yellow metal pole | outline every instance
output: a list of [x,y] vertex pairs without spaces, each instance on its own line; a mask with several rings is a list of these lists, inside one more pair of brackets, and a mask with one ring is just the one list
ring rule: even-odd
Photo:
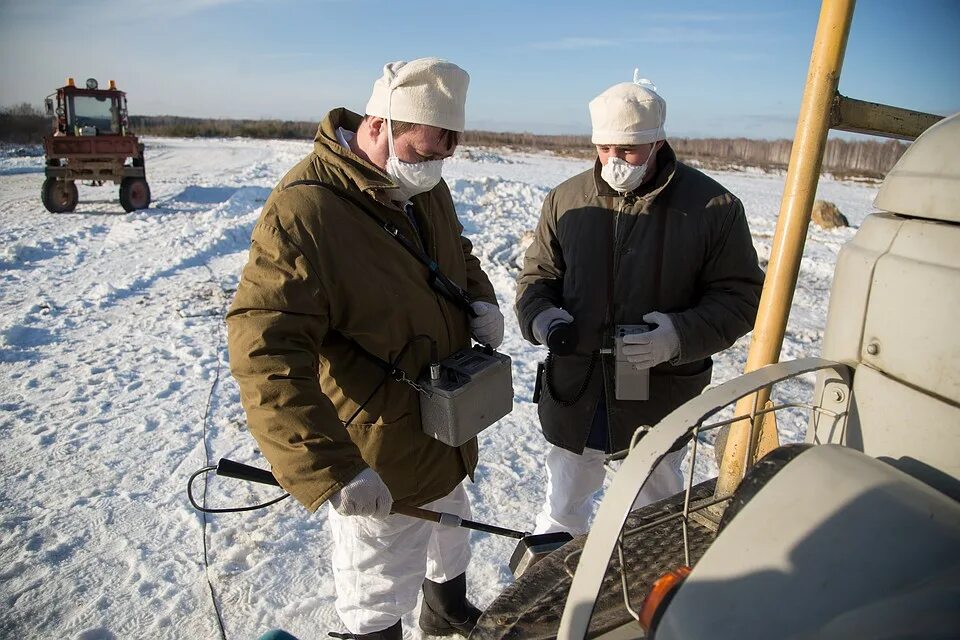
[[[830,109],[837,89],[854,8],[856,0],[824,0],[822,4],[790,159],[781,206],[752,340],[745,368],[745,373],[778,361],[798,274],[821,166],[829,124]],[[759,425],[755,430],[750,420],[742,420],[732,425],[720,463],[720,472],[716,488],[717,496],[728,495],[738,486],[748,462],[746,457],[755,450],[751,438],[751,432],[760,433]],[[768,393],[745,397],[738,402],[735,415],[748,415],[755,407],[764,407]]]

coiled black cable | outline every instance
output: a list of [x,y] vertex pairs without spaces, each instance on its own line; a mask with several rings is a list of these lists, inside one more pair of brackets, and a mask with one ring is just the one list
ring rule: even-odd
[[[206,507],[206,479],[205,477],[203,504],[198,503],[194,497],[192,491],[193,482],[198,476],[216,472],[217,466],[208,465],[194,472],[188,480],[187,487],[188,498],[193,507],[205,514],[210,513],[229,513],[246,512],[268,507],[290,497],[290,493],[285,493],[281,496],[263,503],[238,507],[214,508]],[[390,377],[396,378],[397,373],[402,373],[399,365],[411,345],[421,340],[427,340],[432,344],[436,344],[431,337],[425,334],[419,334],[408,340],[390,364],[383,376],[365,400],[361,403],[350,417],[344,424],[345,429],[351,424]],[[207,417],[205,414],[204,421],[204,435],[206,429]],[[204,534],[205,556],[206,561],[206,538]],[[206,527],[206,519],[204,515],[204,531]],[[204,437],[204,444],[206,449],[206,437]],[[206,459],[209,463],[209,453]],[[219,370],[216,378],[219,379]],[[207,408],[209,411],[209,399]]]

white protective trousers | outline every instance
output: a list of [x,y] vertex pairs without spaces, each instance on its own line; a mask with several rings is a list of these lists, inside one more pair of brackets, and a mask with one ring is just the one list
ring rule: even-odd
[[[403,615],[415,609],[424,577],[436,582],[445,582],[465,572],[470,559],[468,529],[449,527],[397,514],[381,519],[362,516],[343,516],[330,507],[327,520],[331,529],[334,546],[332,559],[334,579],[337,595],[335,606],[345,626],[352,634],[364,634],[385,629],[397,622]],[[455,514],[465,519],[470,519],[471,511],[466,491],[461,483],[447,496],[422,506],[427,509]]]
[[[535,534],[566,531],[575,536],[588,532],[588,522],[593,510],[593,495],[602,488],[606,470],[604,466],[605,453],[599,450],[587,448],[579,455],[551,444],[546,463],[548,483],[544,504],[536,519]],[[637,509],[674,495],[684,488],[684,477],[680,468],[686,454],[686,448],[670,453],[655,467],[634,503],[632,508]]]

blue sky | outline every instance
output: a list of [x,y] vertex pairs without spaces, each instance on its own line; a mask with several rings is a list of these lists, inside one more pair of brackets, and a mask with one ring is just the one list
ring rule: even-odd
[[[453,60],[471,73],[467,128],[548,133],[588,133],[588,101],[608,86],[631,79],[634,66],[656,83],[668,104],[667,135],[696,136],[792,137],[819,11],[817,1],[669,2],[632,1],[478,2],[243,0],[0,0],[0,106],[26,101],[37,104],[68,77],[115,79],[128,96],[132,113],[317,120],[336,105],[362,111],[373,82],[387,61],[433,55]],[[854,18],[839,90],[847,96],[944,114],[960,111],[960,0],[860,0]]]

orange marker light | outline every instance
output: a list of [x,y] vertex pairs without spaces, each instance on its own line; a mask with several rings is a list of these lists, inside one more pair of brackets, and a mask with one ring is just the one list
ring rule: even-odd
[[645,632],[649,634],[654,623],[659,621],[659,617],[662,613],[661,608],[667,604],[677,589],[691,572],[690,567],[682,566],[663,575],[654,582],[649,593],[642,604],[639,617],[639,623]]
[[115,90],[116,88],[116,84],[114,80],[109,80],[109,89],[111,90]]
[[67,80],[67,85],[71,87],[74,87],[75,85],[74,78],[72,77],[68,77]]

